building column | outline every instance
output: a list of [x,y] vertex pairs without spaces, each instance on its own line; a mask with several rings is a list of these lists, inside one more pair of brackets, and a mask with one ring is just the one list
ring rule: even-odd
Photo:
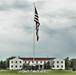
[[44,69],[44,65],[42,65],[42,69]]
[[40,65],[38,65],[38,69],[40,70]]

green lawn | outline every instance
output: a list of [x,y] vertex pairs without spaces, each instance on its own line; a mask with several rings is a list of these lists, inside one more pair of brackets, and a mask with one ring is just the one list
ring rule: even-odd
[[0,70],[0,75],[76,75],[76,72],[75,71],[71,71],[61,70],[49,70],[44,73],[34,73],[30,72],[26,73],[18,73],[18,71],[11,71],[7,70],[9,71],[6,70],[2,71],[4,70]]

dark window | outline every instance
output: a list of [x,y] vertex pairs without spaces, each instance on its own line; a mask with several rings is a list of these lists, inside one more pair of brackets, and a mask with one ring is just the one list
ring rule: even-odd
[[34,61],[31,62],[34,63]]
[[27,62],[30,63],[30,61]]
[[20,67],[22,67],[21,64]]
[[15,67],[17,68],[17,64]]
[[38,61],[35,62],[38,63]]
[[59,68],[59,65],[57,65],[57,68]]
[[55,63],[54,60],[53,63]]
[[63,61],[60,62],[63,63]]
[[21,61],[20,62],[21,64]]
[[61,68],[63,68],[63,65],[61,65]]
[[25,62],[26,64],[26,61]]
[[46,61],[43,62],[46,63]]
[[42,62],[43,61],[39,62],[42,63]]
[[13,63],[13,61],[10,62]]
[[59,61],[56,62],[59,63]]
[[14,62],[17,63],[17,62],[18,61]]
[[14,65],[10,66],[13,67],[13,66]]
[[54,69],[54,66],[53,67]]

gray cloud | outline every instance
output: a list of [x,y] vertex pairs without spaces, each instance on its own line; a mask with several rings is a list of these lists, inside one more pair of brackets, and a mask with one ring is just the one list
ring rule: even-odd
[[[37,9],[39,14],[39,19],[41,24],[39,29],[39,38],[40,36],[38,43],[36,40],[36,35],[35,38],[35,52],[36,57],[46,57],[48,55],[49,57],[53,57],[66,58],[67,56],[71,57],[75,57],[76,47],[76,38],[75,40],[76,34],[76,12],[75,5],[76,7],[76,1],[68,0],[66,2],[63,0],[62,1],[58,0],[59,1],[54,0],[50,0],[46,1],[46,0],[44,1],[35,1]],[[5,1],[0,4],[0,15],[1,13],[0,23],[1,27],[0,28],[0,54],[1,59],[5,59],[6,57],[13,56],[29,57],[33,56],[33,26],[36,24],[34,24],[33,3],[34,1],[26,1],[28,0],[23,1],[19,0],[20,1],[15,0],[17,1],[13,1],[7,2]]]
[[9,4],[7,0],[7,2],[3,1],[1,3],[0,7],[0,11],[5,11],[13,9],[18,9],[16,10],[20,9],[18,10],[23,9],[25,11],[32,11],[28,9],[32,9],[31,5],[33,5],[31,3],[25,0],[26,1],[22,0],[24,1],[18,0],[15,1],[8,1],[10,2]]

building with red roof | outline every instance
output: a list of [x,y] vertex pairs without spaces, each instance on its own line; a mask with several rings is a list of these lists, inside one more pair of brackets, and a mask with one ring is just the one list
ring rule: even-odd
[[10,63],[9,66],[10,71],[11,70],[15,70],[22,69],[23,68],[23,64],[28,64],[30,66],[37,66],[39,70],[40,69],[44,69],[44,64],[47,64],[45,63],[50,62],[51,69],[65,69],[65,60],[61,59],[53,58],[16,58],[12,59],[8,62]]

